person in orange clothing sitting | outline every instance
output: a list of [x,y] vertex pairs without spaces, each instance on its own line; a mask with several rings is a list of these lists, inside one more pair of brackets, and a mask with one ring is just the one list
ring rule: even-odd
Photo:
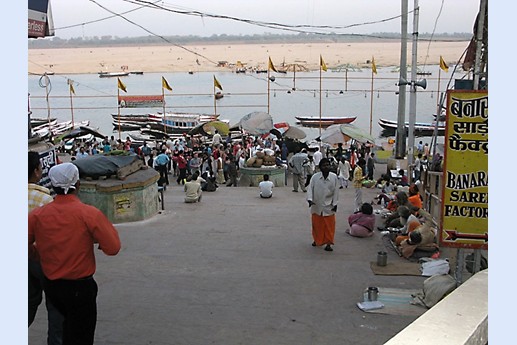
[[419,209],[423,207],[422,198],[419,192],[419,188],[417,184],[413,183],[409,186],[409,195],[408,199],[411,204],[415,207]]
[[397,212],[400,216],[400,223],[404,226],[400,230],[400,234],[395,239],[395,244],[398,246],[403,241],[409,238],[409,234],[418,227],[422,225],[418,218],[411,211],[408,207],[404,206],[398,206]]
[[54,201],[33,210],[28,216],[28,251],[30,259],[39,259],[44,276],[43,287],[46,295],[63,316],[63,344],[93,344],[97,317],[97,298],[98,286],[93,276],[96,270],[94,244],[98,242],[98,248],[108,255],[115,255],[119,252],[121,245],[118,233],[110,221],[99,209],[81,202],[77,196],[80,185],[78,168],[72,163],[64,163],[53,166],[49,171],[49,178],[56,194]]

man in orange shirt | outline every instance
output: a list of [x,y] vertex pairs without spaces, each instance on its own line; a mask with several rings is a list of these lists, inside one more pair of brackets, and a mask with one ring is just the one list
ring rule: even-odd
[[97,307],[96,303],[98,287],[93,277],[96,269],[94,250],[94,244],[98,242],[98,248],[108,255],[116,255],[122,246],[117,231],[105,215],[95,207],[82,203],[77,196],[80,185],[78,168],[72,163],[63,163],[52,167],[49,171],[49,176],[56,195],[54,201],[32,211],[28,219],[28,246],[29,258],[40,260],[44,276],[44,289],[47,296],[64,317],[63,328],[63,345],[71,344],[76,345],[93,344],[97,315]]
[[[43,171],[39,153],[34,151],[28,151],[28,211],[30,212],[36,208],[44,205],[53,201],[53,198],[47,188],[38,184],[42,177]],[[44,277],[39,260],[29,260],[28,261],[28,325],[30,327],[34,320],[39,306],[43,300],[43,285]],[[47,311],[48,328],[47,335],[47,345],[62,345],[63,316],[50,301],[49,298],[45,298],[45,303]]]

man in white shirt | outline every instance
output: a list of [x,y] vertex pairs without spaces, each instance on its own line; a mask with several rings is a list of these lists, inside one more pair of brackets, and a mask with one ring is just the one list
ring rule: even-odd
[[272,197],[274,184],[273,182],[269,180],[269,175],[265,174],[263,176],[263,181],[260,182],[258,186],[260,191],[260,197],[263,198],[270,198]]
[[222,138],[218,131],[216,129],[214,136],[213,134],[212,142],[213,146],[220,145],[222,142]]
[[414,174],[414,181],[419,181],[421,176],[421,165],[422,153],[418,153],[417,157],[414,162],[413,166]]
[[327,158],[323,158],[319,164],[320,171],[314,174],[307,189],[307,199],[311,212],[311,217],[313,242],[311,246],[320,246],[325,245],[325,251],[333,251],[332,245],[334,244],[334,240],[337,208],[339,197],[339,182],[336,174],[330,171],[330,163]]
[[313,157],[314,163],[317,168],[317,171],[319,171],[319,164],[321,160],[323,157],[322,153],[317,146],[315,153],[314,151]]

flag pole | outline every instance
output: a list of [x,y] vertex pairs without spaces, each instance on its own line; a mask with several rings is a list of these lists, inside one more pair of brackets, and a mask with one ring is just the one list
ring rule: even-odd
[[[319,79],[319,123],[319,134],[321,137],[322,126],[321,122],[322,114],[322,68],[321,57],[320,55],[320,60]],[[320,149],[321,147],[321,140],[320,142]]]
[[269,115],[270,111],[270,68],[269,63],[268,61],[267,79],[268,83],[267,84],[267,112]]
[[216,89],[215,82],[213,84],[213,92],[214,108],[214,119],[217,115],[216,104],[217,103],[216,100],[216,96],[215,98],[216,93]]
[[71,114],[72,122],[72,128],[76,127],[75,126],[74,119],[73,104],[72,95],[72,91],[71,87],[69,87],[70,101]]
[[373,92],[374,76],[374,72],[372,67],[371,80],[371,93],[370,112],[370,122],[369,133],[371,136],[372,132],[372,128],[373,114]]
[[[437,90],[437,94],[440,95],[440,86],[441,72],[441,68],[439,68],[438,73],[439,71],[438,78],[438,83]],[[441,110],[440,108],[440,112],[441,114]],[[439,115],[438,113],[437,115]],[[439,97],[438,98],[439,100]]]
[[162,118],[164,129],[165,134],[167,134],[166,117],[166,110],[165,99],[165,95],[164,91],[163,82],[162,83],[162,90],[163,108],[163,116]]
[[119,140],[121,140],[121,132],[120,115],[120,89],[117,83],[117,94],[118,112],[118,128]]

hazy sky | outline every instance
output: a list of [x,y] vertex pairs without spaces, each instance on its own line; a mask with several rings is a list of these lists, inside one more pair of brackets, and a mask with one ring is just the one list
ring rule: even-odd
[[[150,35],[143,28],[159,35],[187,35],[210,36],[214,34],[261,34],[266,32],[282,34],[290,31],[277,30],[232,20],[184,15],[163,10],[147,8],[142,8],[129,13],[123,13],[140,7],[145,4],[134,0],[50,0],[57,37],[61,38],[103,36],[108,35],[121,37]],[[400,15],[401,1],[397,0],[248,0],[241,1],[229,0],[173,0],[172,2],[151,0],[149,2],[170,10],[183,11],[195,11],[213,15],[220,15],[255,21],[293,25],[311,25],[344,26],[383,21],[379,23],[355,26],[347,29],[303,29],[308,31],[347,33],[400,32],[400,18],[389,19]],[[429,33],[434,31],[438,33],[471,32],[479,6],[479,0],[419,0],[418,3],[420,8],[418,33]],[[413,27],[413,13],[408,14],[408,31],[411,32]],[[119,16],[112,17],[110,11],[122,15],[135,24],[130,23]],[[409,12],[413,10],[415,1],[407,0]],[[79,27],[65,28],[82,23]]]

